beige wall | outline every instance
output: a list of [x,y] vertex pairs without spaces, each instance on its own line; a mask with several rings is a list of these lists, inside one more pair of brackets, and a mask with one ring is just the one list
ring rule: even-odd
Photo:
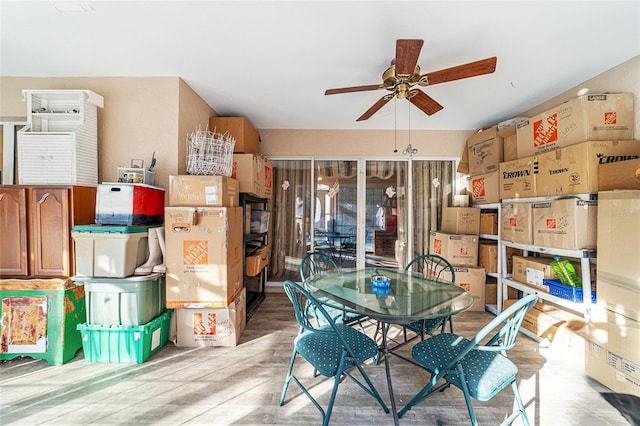
[[99,182],[117,180],[117,166],[129,166],[131,158],[142,158],[148,166],[154,151],[156,156],[156,186],[167,187],[169,175],[184,172],[185,166],[184,147],[187,133],[193,131],[199,126],[206,129],[208,117],[216,113],[179,77],[107,77],[85,78],[33,78],[1,77],[0,82],[1,93],[0,104],[0,117],[15,116],[26,116],[26,105],[20,92],[24,89],[88,89],[104,96],[104,108],[98,108]]

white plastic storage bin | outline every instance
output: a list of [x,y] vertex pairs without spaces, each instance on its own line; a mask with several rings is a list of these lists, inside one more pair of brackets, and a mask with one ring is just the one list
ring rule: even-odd
[[103,107],[103,97],[88,90],[23,90],[23,97],[27,104],[27,125],[18,131],[17,148],[18,170],[18,184],[52,184],[96,186],[98,182],[97,127],[97,107]]
[[93,277],[107,277],[124,278],[134,274],[135,268],[145,263],[148,253],[148,232],[149,226],[114,226],[92,225],[78,225],[71,230],[75,245],[76,276]]
[[99,278],[88,278],[84,279],[87,324],[99,325],[141,325],[149,322],[164,312],[166,303],[166,293],[165,275],[157,273],[144,276],[138,276],[119,279]]

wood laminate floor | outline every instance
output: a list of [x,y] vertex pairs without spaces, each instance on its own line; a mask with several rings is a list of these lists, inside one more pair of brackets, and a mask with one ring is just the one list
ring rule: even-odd
[[[87,363],[81,350],[72,361],[60,366],[49,366],[46,361],[22,358],[0,363],[0,425],[230,425],[320,425],[320,414],[307,398],[292,383],[283,408],[278,404],[292,349],[292,342],[298,330],[289,301],[283,293],[268,293],[266,299],[251,319],[237,347],[183,348],[168,344],[142,364]],[[608,390],[584,374],[582,356],[543,347],[522,334],[509,356],[519,365],[519,386],[531,423],[535,425],[628,425],[615,408],[608,404],[599,392]],[[331,420],[333,425],[393,425],[391,414],[385,414],[376,402],[347,379],[340,386]],[[415,406],[400,421],[400,425],[467,425],[469,421],[462,393],[453,387]],[[419,389],[426,379],[426,373],[392,356],[392,373],[398,405],[402,407]],[[474,402],[480,425],[498,425],[513,410],[514,402],[510,390],[506,390],[489,402]],[[332,381],[322,377],[312,378],[312,369],[303,361],[298,361],[296,371],[323,405],[327,404]],[[467,312],[454,317],[456,332],[469,337],[493,317],[484,312]],[[388,403],[384,363],[378,365],[370,364],[365,367],[384,399]]]

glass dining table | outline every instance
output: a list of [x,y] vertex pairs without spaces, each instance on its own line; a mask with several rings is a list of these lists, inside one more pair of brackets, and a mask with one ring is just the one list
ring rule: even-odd
[[[403,270],[382,268],[366,268],[331,272],[307,280],[305,284],[313,294],[318,296],[323,303],[329,306],[365,315],[382,323],[382,340],[379,348],[384,358],[386,375],[392,410],[395,425],[398,425],[397,409],[394,397],[389,362],[389,349],[387,343],[387,324],[408,324],[415,321],[451,316],[466,310],[473,304],[473,297],[462,288],[449,282],[426,279],[420,274]],[[373,286],[372,276],[385,276],[390,278],[390,285],[386,287]]]

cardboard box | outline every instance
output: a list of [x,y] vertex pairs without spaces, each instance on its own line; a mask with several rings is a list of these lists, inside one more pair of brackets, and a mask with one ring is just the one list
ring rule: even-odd
[[605,164],[599,164],[598,169],[598,185],[599,191],[630,189],[640,190],[640,159],[637,158]]
[[231,177],[239,181],[239,190],[243,193],[247,193],[260,198],[264,197],[264,157],[254,154],[233,154],[233,168]]
[[273,194],[273,175],[272,177],[273,167],[271,161],[265,157],[263,158],[264,166],[264,183],[263,198],[271,198]]
[[618,313],[640,321],[640,256],[638,252],[640,245],[640,190],[600,191],[599,199],[597,227],[598,265],[598,304]]
[[537,186],[537,196],[548,196],[592,193],[599,192],[599,165],[640,157],[640,140],[628,140],[626,141],[588,141],[536,156],[538,165]]
[[443,213],[442,224],[441,228],[442,232],[454,234],[460,234],[475,235],[479,234],[480,222],[480,209],[472,207],[445,207]]
[[431,231],[430,236],[429,253],[437,254],[445,258],[454,266],[476,266],[478,263],[478,235],[465,235],[442,233],[444,232]]
[[589,94],[575,98],[518,124],[517,129],[517,136],[518,154],[521,158],[535,155],[585,141],[592,140],[627,140],[633,138],[634,122],[634,116],[633,93],[621,93],[619,94]]
[[478,256],[479,260],[479,266],[483,267],[487,273],[498,273],[498,247],[497,242],[482,240],[480,240],[479,245],[479,252]]
[[[485,290],[485,305],[496,305],[498,300],[497,291],[497,282],[488,282],[493,277],[486,277]],[[513,299],[517,298],[517,290],[511,287],[507,287],[507,293],[509,299]]]
[[245,257],[245,275],[250,276],[256,276],[270,263],[271,245],[266,245],[259,248]]
[[[461,266],[454,266],[455,280],[455,284],[461,287],[471,294],[474,300],[473,305],[467,310],[472,311],[485,311],[485,294],[484,294],[486,274],[484,268],[475,266],[471,267]],[[450,274],[443,274],[443,278],[446,280],[451,280]]]
[[480,222],[479,233],[489,235],[498,235],[499,229],[498,224],[499,220],[499,216],[497,212],[480,212]]
[[258,132],[245,117],[211,117],[209,121],[209,129],[222,134],[229,133],[235,140],[234,153],[260,153],[260,137]]
[[535,157],[526,157],[526,158],[500,163],[499,170],[499,184],[500,198],[503,200],[507,199],[528,198],[537,196],[537,173],[538,169]]
[[498,130],[498,135],[503,138],[503,161],[506,162],[518,159],[517,142],[517,129],[516,125],[512,125]]
[[595,249],[597,244],[596,238],[597,228],[597,217],[598,201],[587,201],[571,198],[532,203],[533,242],[536,246],[573,250],[586,249]]
[[466,141],[462,151],[461,158],[458,164],[456,172],[461,174],[468,175],[469,173],[469,165],[468,146]]
[[237,345],[246,326],[246,290],[242,289],[229,306],[223,308],[209,309],[194,308],[190,309],[176,309],[174,313],[176,334],[175,339],[176,346],[183,347],[207,347],[218,346],[231,347]]
[[472,200],[473,204],[483,204],[496,203],[500,201],[499,188],[499,171],[470,177],[470,192],[472,195]]
[[476,133],[467,140],[469,168],[469,175],[476,175],[494,172],[498,170],[499,163],[503,161],[503,138],[499,136],[497,127],[493,127]]
[[505,246],[506,257],[506,261],[504,267],[507,274],[511,274],[513,270],[513,257],[516,256],[522,256],[524,252],[520,249],[515,248],[507,246],[506,248]]
[[[600,306],[593,306],[589,318],[589,324],[601,336],[599,343],[603,344],[607,350],[617,355],[618,359],[624,359],[636,365],[640,364],[640,322],[623,315]],[[634,368],[634,371],[628,371],[633,375],[640,379],[640,370]]]
[[543,291],[548,292],[548,288],[543,286],[543,279],[557,279],[555,274],[550,265],[553,258],[549,257],[533,257],[513,256],[512,260],[513,262],[512,279],[519,282],[533,286]]
[[585,371],[588,376],[596,380],[611,390],[617,393],[640,396],[640,380],[617,368],[616,365],[615,355],[608,351],[604,346],[594,342],[587,342],[585,353]]
[[243,232],[243,213],[241,207],[166,207],[165,212],[165,223],[167,294],[167,308],[218,308],[228,306],[242,288]]
[[500,236],[501,240],[522,244],[529,245],[533,244],[532,213],[532,204],[529,202],[522,202],[518,203],[503,203],[501,206],[501,229]]
[[169,206],[219,207],[233,207],[239,205],[239,183],[237,180],[223,176],[201,175],[169,175]]

